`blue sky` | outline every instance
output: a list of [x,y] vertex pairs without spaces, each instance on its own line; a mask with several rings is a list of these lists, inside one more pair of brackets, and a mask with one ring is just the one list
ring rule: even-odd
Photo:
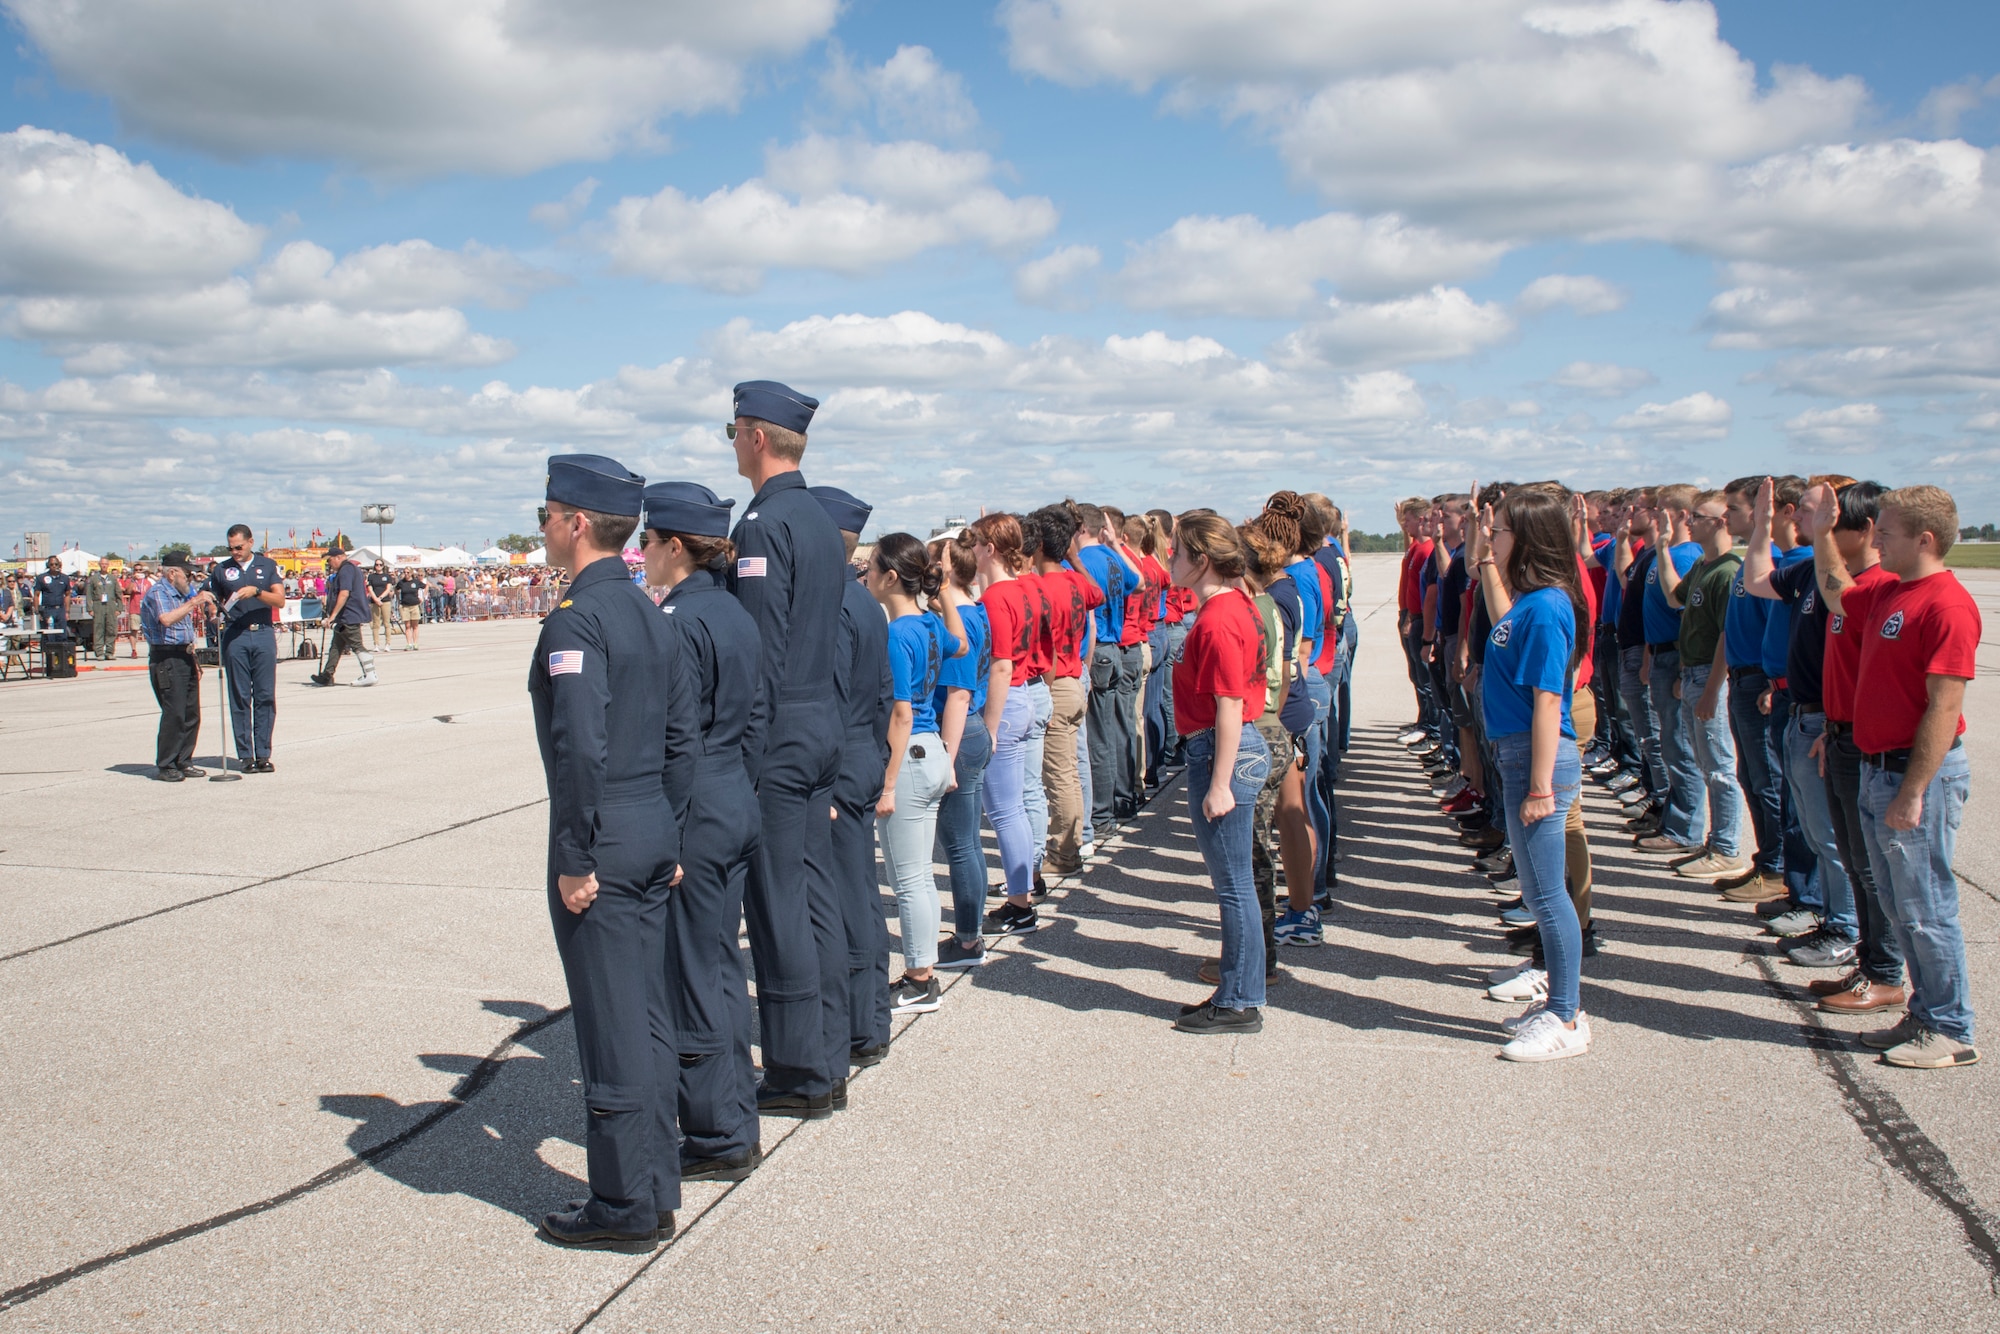
[[1388,527],[1390,499],[1490,476],[1556,475],[1581,485],[1823,470],[1947,484],[1972,523],[2000,512],[2000,186],[1985,168],[2000,116],[1994,9],[1970,3],[1413,0],[1395,7],[1310,0],[1007,0],[998,7],[757,0],[723,8],[626,0],[306,0],[252,11],[216,0],[0,0],[12,23],[0,175],[0,534],[42,528],[96,550],[206,537],[227,525],[352,531],[359,503],[395,501],[403,540],[479,542],[527,526],[548,452],[585,448],[742,497],[720,429],[734,379],[779,377],[824,400],[806,470],[875,502],[879,530],[1073,494],[1125,505],[1249,509],[1278,486],[1328,491],[1368,530]]

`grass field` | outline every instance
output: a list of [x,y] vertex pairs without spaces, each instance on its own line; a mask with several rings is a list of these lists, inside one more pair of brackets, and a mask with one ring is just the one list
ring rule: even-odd
[[1946,566],[1954,568],[1983,569],[2000,569],[2000,543],[1969,543],[1961,542],[1955,544],[1946,556]]

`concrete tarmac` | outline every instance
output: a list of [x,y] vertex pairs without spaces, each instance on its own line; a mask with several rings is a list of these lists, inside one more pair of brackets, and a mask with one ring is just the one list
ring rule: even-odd
[[[1497,1061],[1499,1006],[1477,986],[1505,955],[1494,905],[1393,735],[1412,710],[1394,634],[1393,557],[1361,557],[1355,741],[1344,772],[1340,885],[1322,949],[1285,949],[1261,1035],[1195,1038],[1168,1027],[1218,940],[1216,911],[1176,781],[1043,908],[1044,928],[949,985],[942,1010],[901,1023],[888,1061],[853,1078],[850,1108],[826,1123],[764,1122],[767,1165],[742,1185],[689,1187],[677,1240],[645,1256],[568,1252],[537,1240],[533,1220],[584,1191],[580,1084],[542,878],[547,812],[524,686],[535,622],[427,627],[422,652],[385,655],[379,688],[314,690],[303,662],[281,666],[273,775],[171,785],[150,781],[155,709],[143,672],[0,685],[0,1054],[0,1329],[318,1330],[1205,1329],[2000,1329],[1999,1056],[1958,1072],[1897,1071],[1851,1041],[1860,1026],[1806,1009],[1803,972],[1772,951],[1749,913],[1632,850],[1602,789],[1587,788],[1603,951],[1584,967],[1594,1052],[1546,1067]],[[1968,694],[1974,785],[1957,859],[1976,1008],[2000,1020],[2000,835],[1982,795],[2000,752],[2000,709],[1978,684]],[[200,761],[217,767],[220,709],[208,674]],[[1963,576],[2000,625],[2000,575]]]

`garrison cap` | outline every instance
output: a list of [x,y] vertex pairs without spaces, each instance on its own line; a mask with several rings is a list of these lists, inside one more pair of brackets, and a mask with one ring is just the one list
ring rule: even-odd
[[859,535],[872,512],[872,507],[840,488],[829,486],[812,486],[807,488],[808,492],[820,505],[838,530]]
[[738,383],[734,388],[734,411],[736,416],[756,418],[800,434],[806,433],[813,416],[820,405],[819,400],[803,395],[779,382],[765,380]]
[[609,457],[582,454],[552,456],[547,463],[546,499],[579,509],[624,517],[639,517],[646,480]]
[[730,529],[730,512],[737,501],[720,499],[708,487],[692,482],[661,482],[644,487],[644,522],[648,529],[693,536],[727,537]]

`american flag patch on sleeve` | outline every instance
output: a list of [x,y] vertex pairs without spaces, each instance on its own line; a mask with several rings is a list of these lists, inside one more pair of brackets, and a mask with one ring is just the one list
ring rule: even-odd
[[737,574],[739,578],[752,577],[766,577],[766,558],[761,556],[753,557],[740,557],[737,566]]
[[549,655],[548,670],[551,676],[567,674],[581,674],[583,670],[583,662],[584,656],[581,650],[554,651]]

